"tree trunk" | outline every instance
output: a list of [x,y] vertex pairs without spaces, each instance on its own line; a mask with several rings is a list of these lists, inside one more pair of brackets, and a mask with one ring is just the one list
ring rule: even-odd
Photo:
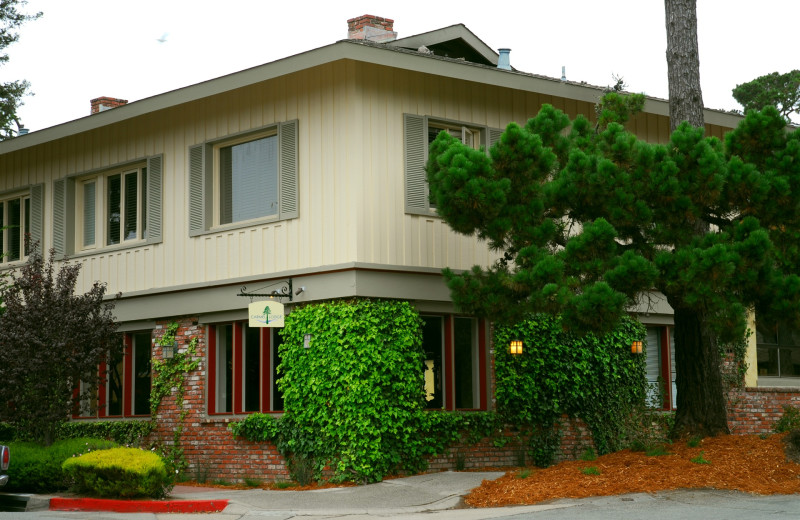
[[694,127],[704,127],[703,103],[699,71],[699,55],[697,33],[696,0],[665,0],[667,43],[667,51],[669,103],[671,132],[682,122],[687,121]]
[[708,325],[708,317],[693,309],[684,309],[673,305],[674,318],[676,381],[677,390],[676,417],[672,433],[672,437],[691,436],[705,437],[729,433],[726,403],[722,381],[719,351],[715,335]]

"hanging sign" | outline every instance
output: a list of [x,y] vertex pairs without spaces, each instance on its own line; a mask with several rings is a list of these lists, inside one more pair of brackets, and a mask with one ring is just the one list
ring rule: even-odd
[[248,307],[249,319],[249,327],[269,327],[284,328],[284,306],[279,302],[270,300],[251,303]]

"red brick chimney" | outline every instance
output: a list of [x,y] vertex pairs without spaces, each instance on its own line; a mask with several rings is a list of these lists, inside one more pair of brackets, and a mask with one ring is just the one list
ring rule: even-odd
[[124,105],[128,103],[128,101],[123,99],[107,97],[103,96],[90,101],[91,105],[91,110],[90,114],[94,114],[113,108]]
[[393,31],[393,26],[394,20],[367,14],[354,18],[348,20],[348,39],[364,39],[377,42],[385,42],[394,41],[397,37],[397,33]]

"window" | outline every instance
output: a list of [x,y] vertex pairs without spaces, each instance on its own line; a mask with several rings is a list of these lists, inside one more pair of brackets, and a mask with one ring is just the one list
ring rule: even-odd
[[[152,342],[151,332],[126,333],[123,338],[123,352],[112,357],[100,366],[100,383],[93,399],[81,401],[77,417],[129,417],[150,416],[151,371]],[[82,382],[80,392],[86,389]]]
[[77,250],[116,245],[126,242],[141,241],[147,238],[147,207],[145,200],[147,181],[147,167],[144,166],[120,172],[80,179],[78,183],[77,197],[78,217],[80,225],[76,226],[77,234],[76,238]]
[[427,408],[432,409],[486,409],[486,361],[485,323],[474,318],[445,316],[423,316],[423,347],[425,352],[424,371],[424,380]]
[[502,130],[479,125],[451,121],[410,114],[404,114],[404,146],[405,168],[405,209],[407,213],[427,215],[435,215],[435,206],[429,201],[429,193],[425,170],[428,157],[429,145],[443,129],[466,145],[477,149],[483,147],[487,149],[501,137]]
[[297,146],[298,124],[296,120],[189,147],[190,235],[198,235],[215,229],[241,226],[249,224],[294,218],[298,217],[298,150]]
[[130,246],[161,241],[162,175],[163,156],[158,155],[109,169],[85,173],[54,181],[54,194],[53,241],[57,253],[64,254],[78,253],[102,248]]
[[209,341],[209,414],[237,414],[257,412],[280,411],[284,408],[282,394],[277,387],[277,367],[280,363],[278,350],[281,340],[278,329],[255,327],[249,327],[246,322],[209,325],[208,337]]
[[648,326],[647,331],[645,352],[646,358],[646,371],[648,386],[648,392],[647,399],[650,406],[660,406],[666,409],[674,408],[677,390],[675,382],[676,378],[674,355],[674,338],[669,327],[661,326]]
[[5,197],[0,196],[0,254],[0,264],[24,260],[28,255],[33,244],[41,242],[42,203],[43,189],[41,184],[14,195]]
[[774,377],[800,377],[800,331],[784,323],[771,323],[765,320],[757,320],[756,327],[757,359],[758,373],[759,377],[763,376]]

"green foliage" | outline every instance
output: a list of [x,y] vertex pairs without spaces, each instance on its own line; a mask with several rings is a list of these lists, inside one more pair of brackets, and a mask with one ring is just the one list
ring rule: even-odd
[[46,493],[62,490],[68,487],[68,481],[62,469],[64,461],[76,455],[93,451],[109,449],[117,445],[113,442],[99,439],[83,438],[77,438],[58,441],[47,447],[31,442],[15,442],[9,443],[12,455],[12,460],[9,468],[13,476],[3,490],[10,491],[32,493]]
[[[494,330],[494,345],[508,345],[511,339],[517,337],[523,339],[525,346],[522,355],[512,355],[504,348],[495,349],[496,402],[498,411],[512,424],[540,425],[544,427],[534,438],[545,439],[538,448],[559,444],[544,435],[562,414],[582,419],[591,430],[597,451],[601,454],[620,449],[625,441],[624,421],[630,414],[633,407],[644,403],[645,391],[644,357],[630,354],[630,343],[644,338],[644,327],[635,320],[627,318],[620,321],[615,329],[603,336],[588,334],[582,336],[564,331],[561,318],[537,314],[513,326],[497,325]],[[534,456],[542,461],[546,458]]]
[[772,429],[776,433],[782,433],[800,429],[800,409],[786,404],[783,408],[783,413],[780,419],[775,424]]
[[[562,316],[562,324],[571,331],[610,333],[643,295],[655,290],[662,292],[683,323],[703,332],[699,336],[687,333],[676,338],[678,378],[686,385],[676,421],[681,427],[726,431],[724,392],[719,374],[717,345],[739,341],[746,335],[746,309],[754,309],[759,317],[797,321],[800,314],[800,246],[800,132],[785,132],[785,122],[774,107],[750,112],[724,140],[704,137],[702,130],[683,123],[672,135],[669,144],[651,144],[639,140],[614,121],[596,134],[587,119],[580,116],[571,122],[564,113],[547,104],[523,126],[511,122],[486,159],[477,156],[457,140],[443,133],[431,144],[427,172],[431,196],[441,217],[457,232],[481,238],[504,256],[493,264],[458,273],[444,270],[454,303],[463,311],[504,323],[515,323],[537,312]],[[690,370],[694,359],[709,359],[699,370]]]
[[[172,443],[165,447],[161,447],[161,454],[167,461],[170,474],[183,472],[188,465],[186,461],[181,443],[181,439],[188,410],[184,408],[185,384],[185,375],[199,368],[200,358],[196,356],[197,337],[193,337],[184,352],[176,351],[171,359],[152,359],[152,377],[150,401],[151,413],[153,421],[157,420],[158,409],[163,399],[175,389],[175,406],[179,411],[178,424],[173,433]],[[178,323],[173,322],[167,328],[159,340],[159,346],[172,345],[179,327]]]
[[600,475],[601,473],[599,469],[595,466],[591,466],[589,467],[585,467],[581,468],[581,472],[585,475]]
[[596,131],[605,130],[611,122],[623,125],[633,116],[640,112],[644,108],[645,98],[644,94],[628,94],[624,93],[625,84],[622,78],[615,78],[616,81],[614,86],[605,88],[603,95],[595,108],[597,120],[596,127]]
[[[283,393],[285,411],[284,420],[295,432],[286,442],[286,451],[301,458],[307,458],[317,471],[327,464],[333,469],[335,478],[366,482],[378,481],[396,468],[419,465],[420,454],[415,454],[413,448],[419,427],[416,420],[423,401],[423,352],[421,346],[420,318],[409,302],[356,300],[350,302],[340,301],[307,306],[295,310],[287,316],[280,353],[282,361],[278,369],[281,375],[278,384]],[[311,334],[310,348],[304,348],[304,334]]]
[[[17,111],[22,104],[21,99],[27,92],[30,84],[26,81],[14,81],[10,82],[0,83],[0,141],[14,137],[21,126],[17,116]],[[17,41],[19,36],[16,30],[25,22],[37,19],[42,13],[31,15],[20,12],[18,8],[26,5],[26,0],[3,0],[0,4],[0,65],[9,62],[9,56],[4,50],[10,45]]]
[[759,111],[768,106],[776,107],[784,118],[793,112],[800,111],[800,70],[796,69],[784,74],[775,72],[758,77],[753,80],[736,86],[732,92],[733,97],[744,107],[745,111],[754,110]]
[[[33,250],[25,264],[2,295],[6,310],[0,317],[0,395],[0,419],[13,425],[21,437],[30,438],[48,444],[53,441],[59,424],[72,413],[81,400],[95,401],[100,376],[97,367],[111,355],[122,351],[122,343],[117,335],[112,301],[105,301],[105,285],[96,282],[86,294],[76,295],[74,291],[81,265],[65,263],[56,271],[54,250],[46,262],[38,250]],[[81,384],[85,390],[75,399],[72,392]]]
[[597,455],[595,451],[592,447],[587,447],[583,452],[580,457],[580,460],[585,461],[593,461],[597,459]]
[[702,450],[699,455],[690,459],[692,463],[704,465],[710,464],[712,463],[708,460],[704,458],[704,453]]
[[124,421],[94,421],[90,422],[74,421],[61,423],[56,431],[56,438],[61,439],[70,439],[88,437],[111,440],[122,445],[140,446],[145,438],[152,432],[154,425],[153,421],[133,420]]
[[687,446],[690,447],[696,447],[700,446],[702,442],[702,438],[700,437],[692,437],[687,440]]
[[172,481],[160,456],[150,451],[121,447],[88,453],[84,455],[68,459],[61,465],[64,471],[74,483],[75,490],[80,493],[86,493],[101,497],[129,498],[138,497],[146,497],[161,498],[167,495],[172,486]]
[[654,446],[648,447],[645,451],[645,455],[650,457],[655,456],[660,456],[671,455],[667,448],[665,444],[660,444]]
[[530,454],[534,464],[539,467],[548,467],[553,463],[560,452],[561,440],[561,431],[557,422],[551,426],[536,424],[533,427],[533,432],[529,439]]
[[787,460],[795,463],[800,464],[800,427],[789,432],[783,440],[784,446],[784,450]]

